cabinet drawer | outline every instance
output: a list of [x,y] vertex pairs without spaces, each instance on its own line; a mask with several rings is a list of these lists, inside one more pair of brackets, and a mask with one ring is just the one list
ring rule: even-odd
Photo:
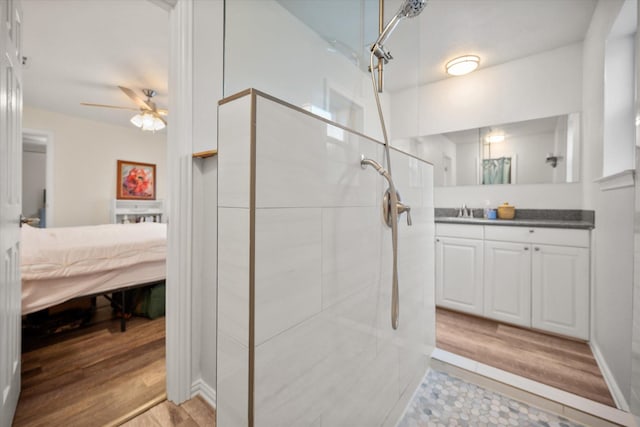
[[484,234],[486,240],[517,242],[570,246],[577,247],[589,247],[589,230],[567,229],[551,228],[529,227],[501,226],[486,226]]
[[483,239],[484,235],[484,225],[453,224],[441,223],[436,223],[436,227],[435,232],[436,236],[444,236],[465,238],[476,239]]

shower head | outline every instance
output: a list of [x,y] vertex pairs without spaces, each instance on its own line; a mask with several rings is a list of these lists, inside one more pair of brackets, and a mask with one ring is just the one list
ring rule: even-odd
[[384,60],[385,64],[392,58],[391,55],[384,50],[383,45],[394,30],[401,19],[406,18],[412,18],[420,14],[427,4],[427,0],[404,0],[398,11],[387,25],[371,48],[371,52],[378,58]]
[[416,16],[420,14],[426,5],[427,0],[405,0],[396,14],[401,15],[404,17],[411,18]]

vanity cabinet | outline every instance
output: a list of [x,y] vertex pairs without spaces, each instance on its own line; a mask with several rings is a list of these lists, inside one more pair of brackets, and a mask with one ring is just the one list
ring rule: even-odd
[[484,273],[484,315],[494,319],[530,328],[532,324],[531,315],[531,266],[530,245],[521,243],[492,241],[484,241],[485,268]]
[[587,340],[589,335],[589,249],[582,247],[540,245],[533,245],[532,260],[532,327],[540,329]]
[[439,224],[438,229],[439,234],[436,240],[436,251],[435,255],[436,263],[436,305],[476,315],[483,316],[483,226],[477,226]]
[[521,326],[534,328],[586,340],[589,338],[589,244],[590,236],[588,230],[512,226],[436,224],[436,305],[470,313]]

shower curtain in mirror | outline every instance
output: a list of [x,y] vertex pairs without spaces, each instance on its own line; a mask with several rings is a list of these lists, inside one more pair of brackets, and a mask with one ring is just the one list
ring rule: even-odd
[[483,160],[483,184],[506,184],[511,183],[511,157],[500,157],[502,158],[488,159]]

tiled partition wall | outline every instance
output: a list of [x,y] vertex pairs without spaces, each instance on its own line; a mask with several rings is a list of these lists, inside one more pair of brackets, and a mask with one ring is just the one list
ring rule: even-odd
[[332,127],[327,121],[254,90],[249,90],[221,101],[219,109],[218,290],[218,319],[217,426],[365,426],[394,425],[425,372],[429,355],[435,344],[434,307],[432,166],[398,151],[392,151],[393,173],[404,203],[411,205],[413,226],[409,228],[403,215],[399,228],[400,329],[393,331],[390,324],[391,259],[391,231],[382,223],[380,203],[387,182],[371,168],[360,168],[360,154],[383,162],[383,145],[346,129]]

